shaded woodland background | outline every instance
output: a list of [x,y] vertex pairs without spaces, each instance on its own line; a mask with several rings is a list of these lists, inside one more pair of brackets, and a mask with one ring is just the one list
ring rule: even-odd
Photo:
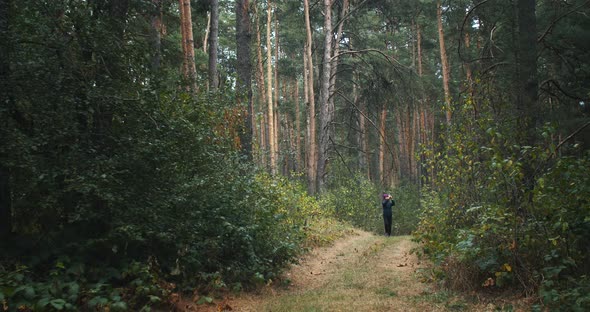
[[590,224],[590,118],[590,1],[476,0],[392,0],[388,1],[330,0],[319,1],[129,0],[0,1],[0,248],[0,300],[5,310],[144,310],[169,304],[171,294],[196,291],[205,303],[213,291],[250,289],[279,278],[281,270],[309,247],[335,239],[336,220],[381,233],[380,193],[391,192],[398,203],[394,223],[396,234],[413,234],[422,247],[419,253],[435,263],[431,278],[454,290],[519,293],[534,299],[534,309],[581,311],[590,308],[589,252]]

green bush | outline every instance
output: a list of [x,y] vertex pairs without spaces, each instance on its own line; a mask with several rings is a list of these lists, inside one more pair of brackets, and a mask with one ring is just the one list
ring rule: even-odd
[[[54,1],[24,3],[16,1],[8,3],[2,36],[8,57],[2,59],[2,79],[0,115],[0,179],[2,210],[10,204],[10,223],[0,242],[0,309],[42,309],[72,310],[117,309],[140,310],[164,304],[168,293],[201,288],[246,287],[275,277],[282,267],[296,256],[305,237],[303,214],[316,209],[317,203],[299,186],[284,180],[270,178],[245,165],[236,145],[242,119],[234,92],[186,92],[178,58],[181,52],[178,27],[169,33],[171,40],[161,40],[159,66],[152,66],[154,47],[148,21],[157,8],[145,1],[91,3]],[[162,6],[164,18],[173,16],[171,6]]]
[[377,203],[380,197],[380,192],[375,185],[362,176],[358,175],[352,178],[340,178],[337,183],[332,184],[329,190],[323,194],[320,199],[320,205],[323,211],[327,212],[339,220],[347,222],[354,226],[370,231],[374,232],[378,229],[382,229],[383,225],[380,203]]
[[[307,196],[303,188],[286,180],[272,179],[244,164],[231,144],[233,139],[216,133],[216,125],[224,123],[223,111],[232,106],[232,99],[213,95],[194,99],[183,93],[161,91],[156,100],[147,89],[140,108],[134,105],[114,105],[112,124],[98,141],[88,139],[86,133],[72,129],[68,138],[79,143],[67,145],[66,138],[54,135],[64,124],[47,121],[36,125],[29,134],[16,127],[3,129],[8,139],[0,156],[11,172],[11,189],[13,193],[13,238],[2,241],[0,261],[2,296],[11,310],[18,304],[30,307],[39,304],[66,309],[88,305],[135,310],[165,304],[167,292],[199,288],[205,290],[248,287],[275,277],[284,266],[298,255],[305,236],[303,215],[318,209],[315,200]],[[72,259],[62,264],[67,271],[84,262],[86,269],[74,280],[68,274],[51,277],[48,273],[61,258]],[[82,294],[76,298],[64,297],[57,291],[48,292],[56,284],[70,285],[75,280]],[[15,284],[14,271],[24,286],[16,290],[10,288]],[[73,110],[65,113],[75,117],[77,112]],[[172,282],[173,288],[160,286]],[[11,120],[5,113],[1,118]]]
[[[382,208],[381,203],[383,191],[375,184],[359,174],[353,177],[342,177],[337,179],[337,182],[332,183],[328,191],[321,196],[320,203],[322,210],[328,212],[339,220],[346,222],[356,227],[376,233],[383,233],[383,227]],[[397,235],[406,235],[411,233],[415,229],[418,222],[421,209],[419,199],[419,192],[416,186],[410,185],[404,185],[387,192],[393,195],[396,205],[393,209],[392,232]]]
[[[424,253],[432,259],[448,286],[465,289],[517,287],[526,292],[538,294],[541,305],[553,310],[574,311],[588,310],[588,275],[590,271],[588,241],[590,237],[590,177],[590,153],[577,150],[575,146],[569,147],[569,153],[578,153],[577,157],[559,156],[550,139],[555,130],[549,124],[539,130],[539,143],[536,147],[517,145],[514,137],[506,135],[514,124],[494,124],[493,120],[481,117],[476,122],[466,119],[462,125],[451,127],[445,136],[446,142],[438,154],[429,150],[430,155],[437,155],[430,164],[438,171],[437,177],[441,183],[438,188],[422,194],[423,213],[415,236],[422,246]],[[534,183],[527,184],[524,177],[534,170]]]
[[[284,179],[274,179],[242,163],[237,155],[225,141],[208,142],[214,124],[222,121],[221,116],[209,113],[209,109],[187,99],[175,102],[162,95],[165,108],[153,111],[150,115],[136,114],[131,110],[125,113],[129,120],[115,126],[110,134],[116,143],[112,157],[96,164],[101,152],[95,151],[97,157],[80,158],[78,163],[69,167],[53,167],[52,170],[75,171],[62,183],[63,189],[58,189],[53,180],[44,178],[31,185],[27,177],[35,176],[27,166],[15,166],[13,172],[27,173],[14,180],[13,187],[24,196],[14,204],[15,240],[2,242],[1,275],[2,297],[11,309],[18,305],[54,304],[67,309],[82,305],[137,309],[163,304],[170,289],[160,286],[173,281],[175,291],[199,288],[208,291],[221,288],[243,288],[276,277],[282,268],[299,254],[304,238],[305,216],[318,210],[315,200],[307,196],[303,187]],[[57,284],[69,285],[78,280],[79,292],[93,294],[69,298],[47,290]],[[84,263],[84,268],[75,279],[68,275],[47,276],[55,262],[69,272]],[[58,213],[63,217],[50,222],[40,222],[45,213]],[[36,211],[25,209],[38,199],[44,207]],[[61,210],[64,197],[72,203],[67,212]],[[224,109],[224,103],[205,98],[212,104]],[[18,277],[23,287],[13,290]],[[56,262],[66,258],[73,260]],[[17,269],[24,265],[26,270]]]

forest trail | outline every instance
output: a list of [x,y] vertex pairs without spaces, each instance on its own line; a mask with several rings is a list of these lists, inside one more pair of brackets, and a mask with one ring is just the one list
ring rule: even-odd
[[415,245],[408,236],[389,237],[379,236],[356,229],[352,234],[342,238],[329,247],[317,248],[305,256],[299,264],[293,266],[284,275],[291,282],[286,286],[269,286],[264,288],[257,294],[246,293],[227,297],[221,302],[207,306],[200,305],[196,311],[242,311],[246,312],[263,311],[439,311],[494,311],[499,307],[492,305],[477,305],[443,291],[436,291],[431,283],[422,283],[420,271],[427,267],[410,251]]

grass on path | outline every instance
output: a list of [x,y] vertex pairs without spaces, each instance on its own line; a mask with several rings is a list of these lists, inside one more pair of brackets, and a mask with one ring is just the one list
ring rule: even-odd
[[509,304],[486,304],[443,290],[436,290],[433,284],[422,282],[423,271],[429,267],[410,252],[416,246],[408,236],[390,237],[378,236],[355,229],[351,234],[337,240],[332,246],[317,248],[305,256],[299,265],[295,265],[284,275],[284,281],[289,281],[288,286],[267,286],[258,294],[244,293],[232,298],[226,298],[223,303],[210,307],[216,310],[199,309],[199,311],[239,311],[247,312],[270,311],[274,312],[291,311],[313,312],[320,311],[443,311],[524,311]]
[[259,297],[233,303],[234,311],[337,311],[425,311],[466,310],[469,305],[445,293],[437,293],[433,291],[431,285],[420,282],[420,270],[425,266],[410,252],[414,245],[408,236],[392,237],[377,236],[366,232],[356,231],[353,235],[338,241],[334,246],[318,249],[306,257],[300,265],[294,266],[286,276],[292,281],[287,290],[270,291]]

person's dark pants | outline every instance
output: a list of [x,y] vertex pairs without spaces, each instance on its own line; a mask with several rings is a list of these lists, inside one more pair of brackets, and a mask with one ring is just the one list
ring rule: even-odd
[[392,219],[392,215],[390,214],[384,214],[383,217],[384,221],[385,233],[387,236],[391,236]]

